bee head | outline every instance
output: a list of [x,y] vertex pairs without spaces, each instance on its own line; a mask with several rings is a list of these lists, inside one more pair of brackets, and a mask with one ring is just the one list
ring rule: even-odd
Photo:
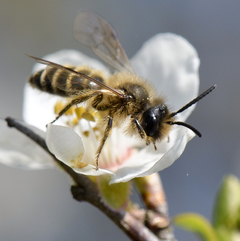
[[171,129],[171,125],[168,124],[168,122],[173,122],[175,118],[173,117],[169,119],[170,114],[168,109],[166,105],[162,104],[155,106],[148,109],[143,113],[141,120],[141,125],[145,132],[147,136],[151,137],[155,140],[159,140],[164,138],[164,137],[168,135],[168,134]]
[[214,85],[194,99],[175,112],[169,113],[169,111],[167,107],[163,104],[158,105],[150,108],[145,111],[142,116],[141,120],[141,124],[147,136],[152,137],[154,140],[161,139],[168,135],[172,125],[180,125],[185,127],[191,130],[197,135],[200,137],[202,136],[200,132],[197,129],[190,125],[184,122],[179,121],[175,121],[175,116],[180,113],[182,112],[197,102],[208,94],[216,88],[216,85]]

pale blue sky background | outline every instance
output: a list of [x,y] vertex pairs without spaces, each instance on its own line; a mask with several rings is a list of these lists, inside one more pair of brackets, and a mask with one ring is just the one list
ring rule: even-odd
[[[33,61],[26,57],[25,53],[40,57],[64,48],[76,49],[93,56],[91,52],[74,40],[72,32],[74,18],[80,9],[86,9],[94,11],[101,15],[113,25],[124,48],[129,57],[133,56],[145,41],[155,34],[161,32],[173,32],[183,36],[191,42],[197,50],[201,59],[200,76],[201,80],[200,87],[201,92],[215,83],[219,86],[213,93],[200,102],[188,122],[201,131],[204,136],[200,139],[196,137],[189,143],[185,152],[173,166],[161,172],[163,182],[169,203],[170,216],[185,212],[197,212],[210,219],[214,195],[224,175],[228,173],[233,173],[240,177],[239,123],[240,115],[239,107],[240,69],[240,1],[202,1],[198,0],[190,1],[134,0],[130,1],[124,0],[119,1],[107,0],[86,0],[24,1],[0,1],[0,8],[0,97],[0,117],[10,116],[21,118],[22,104],[22,94],[24,85],[33,65]],[[49,240],[53,241],[76,240],[129,240],[126,236],[100,212],[86,203],[79,203],[73,200],[69,188],[71,183],[66,175],[58,170],[50,170],[30,172],[7,167],[0,165],[0,240],[23,241],[36,241]],[[197,240],[193,235],[176,229],[176,237],[180,240]]]

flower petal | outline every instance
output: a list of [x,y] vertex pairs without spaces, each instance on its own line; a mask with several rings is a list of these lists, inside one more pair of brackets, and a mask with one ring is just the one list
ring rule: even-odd
[[47,124],[54,120],[56,116],[54,113],[54,106],[60,98],[61,97],[54,96],[50,96],[50,95],[46,93],[42,93],[38,90],[37,89],[33,89],[29,84],[26,84],[24,90],[23,114],[23,118],[25,122],[35,126],[44,131],[46,131],[46,124]]
[[[163,170],[171,165],[177,160],[184,150],[188,141],[189,141],[196,135],[192,131],[186,128],[180,127],[175,128],[179,130],[174,130],[175,134],[170,136],[170,142],[167,142],[167,140],[162,141],[158,148],[159,148],[156,152],[151,145],[143,149],[124,163],[124,164],[120,169],[116,171],[116,175],[111,181],[111,183],[125,182],[130,180],[136,177],[140,177],[148,175]],[[175,137],[175,140],[171,139]],[[163,145],[164,147],[160,146]]]
[[[0,120],[0,133],[1,131],[0,140],[0,163],[10,166],[19,168],[28,169],[40,169],[56,167],[56,166],[51,156],[39,146],[35,143],[29,138],[14,128],[9,128],[4,120]],[[34,127],[24,124],[29,128],[33,130],[36,133],[43,137],[45,133]]]
[[96,172],[95,166],[87,163],[83,163],[82,161],[85,150],[81,137],[71,128],[68,127],[49,124],[47,129],[47,133],[46,142],[49,149],[56,157],[56,158],[72,168],[78,173],[86,175],[97,176],[105,174],[114,175],[114,173],[110,171],[104,169],[100,169]]
[[181,155],[185,149],[185,148],[187,144],[195,135],[193,132],[187,129],[186,132],[186,134],[182,135],[174,144],[162,157],[162,158],[157,161],[150,169],[143,173],[138,176],[140,177],[145,176],[162,170],[172,165]]
[[[199,79],[198,70],[200,62],[196,51],[192,45],[184,38],[175,34],[169,33],[162,34],[157,34],[147,41],[132,59],[132,64],[136,72],[141,76],[151,81],[157,89],[157,91],[167,97],[166,102],[172,111],[176,111],[197,96],[199,87]],[[179,117],[183,122],[188,117],[194,108],[194,105],[179,115]]]
[[[55,119],[54,106],[59,99],[64,99],[55,95],[51,95],[32,88],[29,84],[26,84],[24,91],[23,116],[23,118],[26,122],[39,128],[42,130],[46,130],[46,125],[50,122]],[[99,69],[107,72],[106,67],[98,61],[87,56],[77,51],[71,50],[62,50],[55,53],[48,55],[43,58],[50,61],[64,65],[66,64],[70,64],[75,66],[83,64],[87,65],[95,69]],[[33,73],[44,68],[46,66],[38,63],[33,67]]]
[[73,129],[63,126],[61,126],[49,124],[47,129],[46,138],[46,143],[49,149],[56,157],[58,159],[68,165],[72,165],[70,164],[75,161],[79,161],[80,162],[82,157],[84,153],[84,148],[83,143],[80,137]]
[[97,171],[95,168],[96,167],[90,164],[89,163],[86,167],[79,169],[81,168],[73,168],[74,171],[80,174],[91,176],[109,175],[112,177],[116,176],[115,175],[113,172],[106,169],[101,169],[100,167]]

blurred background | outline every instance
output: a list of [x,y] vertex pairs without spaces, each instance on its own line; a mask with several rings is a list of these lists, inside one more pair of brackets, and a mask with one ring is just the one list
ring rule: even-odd
[[[160,32],[171,32],[184,36],[197,50],[201,61],[200,72],[200,93],[215,83],[219,86],[215,91],[200,102],[188,121],[203,134],[202,138],[194,138],[188,145],[185,152],[173,166],[161,172],[162,179],[168,200],[170,217],[183,212],[197,212],[211,220],[214,197],[217,189],[224,175],[232,173],[240,177],[240,143],[239,136],[240,128],[239,124],[240,114],[239,108],[240,74],[240,2],[236,0],[202,1],[198,0],[190,1],[135,0],[131,1],[123,0],[119,1],[105,0],[65,0],[51,1],[47,0],[33,1],[21,0],[23,1],[0,1],[0,8],[0,113],[1,118],[8,116],[21,118],[22,111],[23,87],[32,69],[34,63],[25,53],[41,57],[47,54],[63,49],[75,49],[94,57],[89,50],[74,40],[72,30],[75,17],[80,9],[86,9],[94,11],[105,18],[114,27],[123,46],[130,58],[134,55],[144,42],[152,36]],[[0,240],[22,240],[27,241],[54,240],[58,241],[71,240],[129,240],[103,213],[86,203],[79,203],[72,199],[70,191],[70,181],[67,175],[59,170],[25,171],[0,165]],[[179,229],[175,228],[175,234],[178,240],[198,240],[195,236]]]

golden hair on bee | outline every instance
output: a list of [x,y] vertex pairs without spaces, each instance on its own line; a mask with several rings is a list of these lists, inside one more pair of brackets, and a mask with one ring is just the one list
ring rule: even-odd
[[98,170],[98,162],[99,156],[106,141],[110,134],[113,127],[120,128],[123,122],[128,118],[129,122],[126,132],[131,135],[136,135],[145,140],[146,145],[153,144],[156,150],[156,142],[168,137],[173,125],[181,125],[192,130],[197,135],[201,137],[200,132],[189,124],[180,121],[176,121],[176,116],[197,102],[213,90],[217,86],[214,85],[197,97],[175,112],[170,112],[163,99],[157,95],[154,87],[146,80],[136,75],[125,52],[117,38],[116,33],[106,21],[97,15],[87,11],[81,11],[77,17],[74,26],[74,35],[76,40],[90,48],[104,61],[112,66],[116,71],[113,75],[107,76],[102,72],[91,68],[84,65],[76,67],[72,66],[63,66],[37,57],[29,56],[38,62],[47,66],[44,70],[38,71],[29,78],[29,82],[32,87],[37,88],[42,91],[61,96],[71,98],[71,101],[63,108],[52,122],[53,123],[74,105],[84,103],[89,107],[100,113],[105,127],[102,132],[102,137],[98,148],[96,152],[96,170]]

